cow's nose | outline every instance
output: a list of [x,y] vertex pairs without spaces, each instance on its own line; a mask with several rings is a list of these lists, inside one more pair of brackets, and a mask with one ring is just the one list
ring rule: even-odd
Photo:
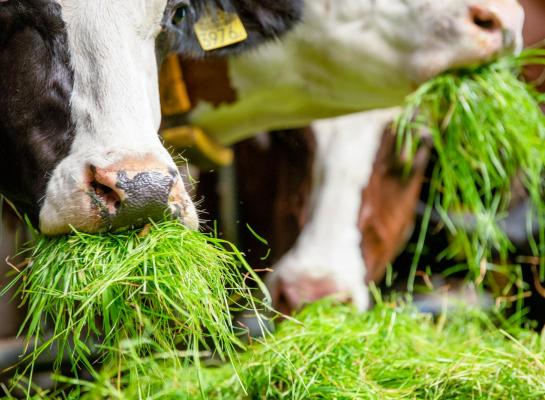
[[523,9],[517,1],[509,0],[489,0],[474,4],[469,7],[469,20],[481,33],[489,37],[500,44],[501,48],[512,51],[512,50],[521,51],[522,42],[521,31],[524,18]]
[[325,278],[318,279],[309,277],[302,277],[293,282],[288,282],[281,279],[277,282],[276,290],[273,294],[273,302],[276,309],[284,314],[289,315],[295,311],[299,310],[306,305],[326,297],[331,297],[340,302],[345,303],[352,303],[352,297],[350,291],[338,287],[333,280]]
[[[178,171],[174,167],[167,165],[153,157],[149,157],[127,158],[107,167],[89,166],[89,194],[94,207],[98,208],[103,223],[107,229],[114,229],[133,226],[141,226],[151,219],[160,220],[166,217],[181,217],[193,214],[187,212],[187,208],[192,206],[189,202],[183,183]],[[195,215],[195,218],[187,218],[183,222],[191,228],[197,228],[197,219]]]

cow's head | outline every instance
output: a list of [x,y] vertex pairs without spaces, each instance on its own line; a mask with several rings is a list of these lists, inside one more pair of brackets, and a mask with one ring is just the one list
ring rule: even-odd
[[[393,1],[379,0],[383,5],[380,10],[383,16],[377,20],[385,24],[380,29],[394,43],[401,48],[406,48],[410,53],[405,54],[407,70],[413,80],[421,82],[447,69],[481,63],[503,52],[521,51],[522,47],[522,29],[524,18],[523,10],[517,0],[445,0],[441,1],[431,0],[399,0]],[[411,7],[411,12],[407,14],[405,9]]]
[[159,97],[157,79],[157,55],[172,48],[192,56],[204,56],[193,29],[195,23],[206,13],[237,12],[250,35],[246,41],[215,52],[221,55],[240,50],[287,30],[298,17],[301,5],[298,0],[0,0],[0,191],[36,220],[45,234],[67,233],[71,226],[84,231],[93,232],[143,223],[147,218],[160,218],[167,214],[178,216],[189,226],[197,227],[198,219],[194,206],[186,191],[175,164],[157,136],[160,120]]
[[369,74],[383,74],[385,70],[398,82],[407,80],[413,83],[420,83],[447,69],[481,63],[501,53],[521,49],[522,41],[523,10],[517,0],[330,0],[308,2],[309,19],[330,25],[327,29],[331,35],[328,42],[336,43],[335,52],[348,54],[352,60],[359,59],[371,64],[363,67]]
[[393,261],[406,244],[414,224],[416,209],[429,158],[429,146],[422,146],[413,161],[411,170],[407,172],[407,161],[396,149],[396,135],[389,122],[399,114],[398,108],[351,115],[335,119],[319,121],[313,124],[317,145],[313,176],[307,176],[307,180],[312,180],[312,196],[308,206],[309,215],[301,215],[306,221],[294,245],[275,264],[266,280],[271,292],[275,307],[287,314],[321,298],[331,296],[340,301],[353,303],[358,309],[365,310],[369,305],[368,282],[381,280],[389,263]]

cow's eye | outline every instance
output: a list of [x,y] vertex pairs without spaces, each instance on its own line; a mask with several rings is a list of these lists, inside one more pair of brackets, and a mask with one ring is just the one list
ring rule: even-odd
[[180,4],[174,9],[172,17],[172,24],[176,26],[179,26],[183,21],[187,15],[188,11],[188,5],[186,4]]

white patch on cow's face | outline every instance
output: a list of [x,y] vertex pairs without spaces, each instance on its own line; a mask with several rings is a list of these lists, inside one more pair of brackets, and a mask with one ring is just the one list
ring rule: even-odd
[[[50,180],[40,215],[40,226],[45,233],[54,234],[67,232],[69,225],[91,231],[99,229],[101,222],[89,200],[89,167],[108,168],[124,159],[154,158],[156,165],[164,165],[166,169],[175,167],[174,162],[159,140],[158,131],[161,117],[160,112],[157,64],[155,50],[155,40],[160,31],[167,0],[57,0],[62,7],[62,15],[66,25],[72,67],[74,71],[74,87],[71,101],[72,117],[75,128],[75,137],[69,156],[62,161],[54,171]],[[187,206],[184,218],[189,225],[196,225],[197,217],[194,208],[184,189],[181,194]]]
[[361,310],[367,309],[369,302],[368,290],[365,285],[365,266],[361,251],[361,233],[358,226],[362,190],[366,187],[371,174],[374,160],[385,127],[398,111],[389,109],[316,122],[313,126],[318,145],[318,153],[315,161],[312,200],[310,216],[294,247],[280,259],[267,279],[273,297],[281,289],[285,296],[295,299],[299,304],[317,299],[312,286],[314,282],[326,282],[342,297],[348,298]]

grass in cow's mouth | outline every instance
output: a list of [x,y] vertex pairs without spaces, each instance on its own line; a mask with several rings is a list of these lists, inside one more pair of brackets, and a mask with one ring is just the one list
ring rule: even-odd
[[[453,258],[465,255],[473,277],[482,280],[486,271],[492,268],[492,260],[505,262],[514,246],[501,227],[501,219],[505,217],[513,196],[515,181],[527,192],[535,208],[534,213],[529,213],[528,227],[537,225],[538,235],[528,238],[535,255],[545,255],[545,207],[542,181],[545,163],[545,118],[540,108],[545,99],[533,86],[519,79],[522,66],[526,64],[545,64],[545,51],[530,50],[517,57],[506,57],[484,67],[444,74],[426,83],[407,99],[405,108],[397,123],[400,148],[404,143],[412,155],[426,139],[432,144],[435,154],[435,164],[430,185],[429,206],[425,216],[417,253],[421,252],[432,208],[437,211],[454,240],[442,256]],[[545,269],[541,268],[541,279],[545,278]],[[413,266],[413,278],[418,258]]]
[[137,348],[138,354],[185,354],[177,358],[180,362],[191,363],[207,352],[224,359],[233,358],[241,344],[232,325],[231,312],[251,306],[261,308],[245,281],[255,276],[238,251],[227,242],[186,228],[176,221],[152,224],[146,229],[110,234],[92,235],[75,232],[72,236],[53,238],[38,238],[30,256],[31,264],[14,279],[22,284],[17,294],[28,308],[28,316],[21,330],[28,337],[29,345],[36,348],[27,358],[31,365],[22,375],[29,376],[36,358],[54,346],[57,350],[56,366],[68,357],[74,372],[81,366],[93,371],[94,363],[121,369],[126,354],[125,347]]
[[436,322],[431,316],[418,313],[407,305],[379,304],[370,312],[361,314],[346,306],[332,305],[328,300],[308,307],[297,318],[300,322],[287,321],[281,324],[275,336],[266,342],[251,346],[249,352],[241,357],[239,373],[243,386],[239,383],[231,365],[201,370],[201,387],[195,370],[171,368],[166,361],[135,359],[133,367],[147,372],[137,380],[133,378],[123,390],[112,387],[108,373],[88,388],[88,398],[134,399],[145,398],[147,393],[157,394],[154,398],[196,399],[203,392],[207,399],[434,399],[536,399],[545,397],[545,350],[543,338],[533,332],[514,328],[498,329],[489,316],[477,310],[467,309],[443,315]]

